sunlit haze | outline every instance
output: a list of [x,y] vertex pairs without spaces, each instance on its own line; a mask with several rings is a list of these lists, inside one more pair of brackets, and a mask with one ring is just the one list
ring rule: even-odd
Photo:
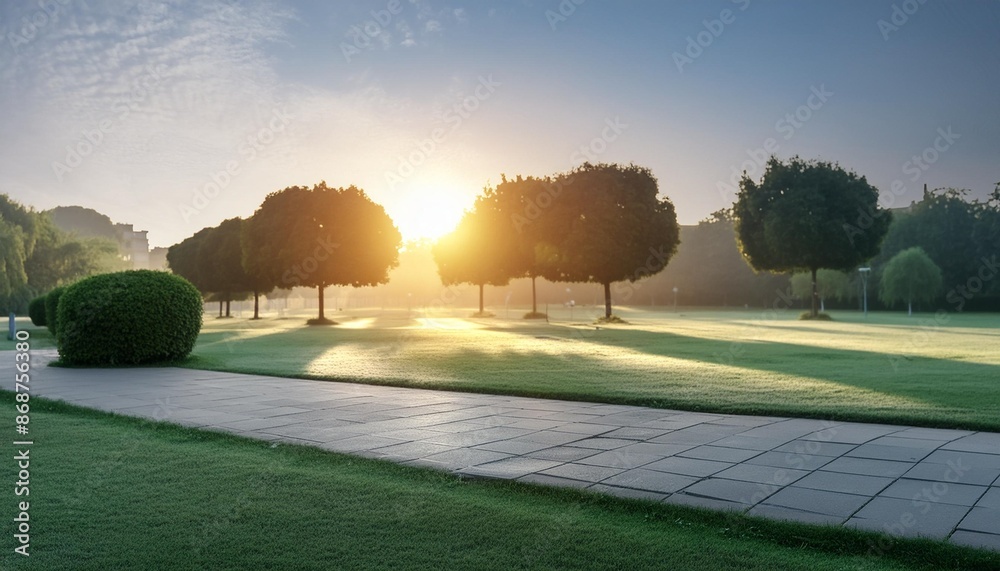
[[997,183],[996,160],[1000,153],[1000,34],[1000,3],[863,0],[824,2],[729,0],[678,2],[523,1],[462,3],[436,0],[380,0],[368,2],[195,2],[53,0],[47,3],[5,1],[0,9],[0,126],[0,192],[38,209],[80,204],[149,232],[150,246],[168,246],[227,218],[251,215],[268,193],[293,185],[359,186],[386,209],[406,239],[438,236],[450,230],[484,186],[497,184],[503,175],[547,175],[566,171],[586,161],[633,163],[649,167],[677,208],[679,222],[690,225],[733,202],[733,182],[744,168],[757,175],[766,154],[833,160],[864,175],[887,196],[895,180],[906,186],[890,198],[899,206],[918,199],[923,185],[967,188],[984,197]]

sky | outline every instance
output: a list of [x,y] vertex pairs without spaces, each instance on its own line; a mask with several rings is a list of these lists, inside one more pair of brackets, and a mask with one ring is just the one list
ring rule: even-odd
[[986,197],[1000,178],[1000,0],[885,0],[773,1],[753,0],[651,1],[545,0],[459,2],[451,0],[301,1],[32,0],[0,3],[0,192],[42,211],[60,205],[82,205],[149,232],[151,246],[168,246],[227,218],[251,216],[267,194],[295,185],[359,186],[386,209],[407,240],[449,232],[482,189],[506,177],[559,174],[587,162],[633,163],[650,168],[684,224],[693,224],[733,202],[741,171],[758,180],[768,155],[832,161],[865,177],[881,191],[884,206],[902,206],[920,198],[923,185],[970,189],[973,197]]

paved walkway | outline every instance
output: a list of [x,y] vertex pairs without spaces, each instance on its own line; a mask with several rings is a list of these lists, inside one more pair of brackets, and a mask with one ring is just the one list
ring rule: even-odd
[[[744,512],[751,515],[885,531],[896,535],[950,538],[951,542],[1000,550],[1000,434],[785,418],[695,413],[661,409],[302,380],[168,368],[96,370],[72,370],[38,366],[53,352],[35,351],[32,393],[98,409],[239,434],[253,438],[307,444],[328,450],[441,469],[468,476],[489,477],[587,489],[614,495]],[[13,371],[12,352],[2,352],[0,366]],[[13,375],[1,375],[3,388],[12,389]]]

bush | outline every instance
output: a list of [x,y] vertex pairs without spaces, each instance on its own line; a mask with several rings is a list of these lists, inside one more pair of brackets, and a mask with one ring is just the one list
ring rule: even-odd
[[147,270],[134,270],[90,277],[80,281],[66,289],[59,304],[57,342],[61,361],[66,364],[83,365],[127,365],[177,360],[186,357],[192,350],[201,327],[203,310],[201,294],[190,282],[173,274]]
[[807,311],[800,314],[799,319],[802,320],[813,320],[828,321],[832,321],[833,318],[829,314],[820,312],[815,316],[812,315],[811,311]]
[[29,304],[29,316],[31,321],[34,325],[39,327],[46,326],[46,296],[40,296],[31,300]]
[[45,315],[45,324],[49,331],[55,336],[57,332],[58,316],[57,312],[59,300],[66,288],[62,287],[57,287],[52,290],[44,297]]
[[602,317],[598,318],[595,322],[597,324],[628,324],[628,322],[615,315],[608,317]]
[[523,319],[547,319],[547,314],[542,312],[529,312],[523,315]]

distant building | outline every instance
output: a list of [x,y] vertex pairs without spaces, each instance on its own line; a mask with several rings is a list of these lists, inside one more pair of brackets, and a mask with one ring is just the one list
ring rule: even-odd
[[150,255],[147,231],[135,231],[132,224],[117,223],[115,228],[118,235],[119,249],[121,256],[125,261],[130,263],[133,269],[150,269]]
[[160,270],[164,271],[168,270],[168,265],[166,256],[169,248],[163,247],[156,247],[149,251],[149,269],[154,270]]

